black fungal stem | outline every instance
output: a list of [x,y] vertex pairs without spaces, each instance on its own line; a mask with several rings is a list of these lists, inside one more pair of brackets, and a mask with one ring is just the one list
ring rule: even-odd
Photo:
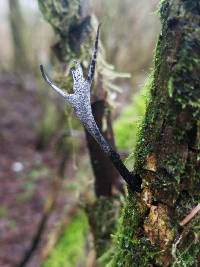
[[90,97],[90,90],[95,70],[98,49],[99,31],[100,27],[99,25],[97,32],[91,63],[89,67],[88,75],[86,79],[83,76],[83,71],[79,61],[76,61],[76,67],[72,70],[73,82],[73,89],[74,93],[70,94],[66,93],[52,82],[45,72],[43,67],[44,66],[40,65],[40,69],[43,77],[46,82],[60,95],[69,103],[70,103],[74,110],[76,115],[82,123],[87,130],[93,137],[110,159],[122,177],[130,187],[133,192],[140,192],[141,182],[139,178],[128,170],[122,161],[119,155],[105,139],[101,133],[96,123],[92,113]]

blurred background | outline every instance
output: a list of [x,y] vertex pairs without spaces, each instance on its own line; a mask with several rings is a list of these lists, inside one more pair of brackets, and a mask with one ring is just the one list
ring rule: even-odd
[[[57,40],[59,35],[45,19],[39,8],[37,0],[0,0],[0,7],[0,123],[0,267],[31,266],[59,267],[82,266],[94,266],[95,257],[94,238],[90,233],[85,207],[86,203],[92,202],[99,196],[94,184],[94,176],[91,165],[85,133],[79,122],[74,116],[72,110],[57,96],[51,91],[40,75],[39,67],[41,63],[46,66],[51,77],[61,84],[70,84],[68,70],[71,65],[55,59],[52,49]],[[147,92],[144,86],[151,72],[154,51],[158,34],[160,29],[159,18],[156,13],[158,8],[158,0],[147,1],[143,0],[95,0],[90,3],[87,13],[95,15],[98,21],[102,22],[101,33],[101,44],[103,48],[105,60],[109,65],[113,76],[112,83],[107,84],[107,101],[111,110],[112,126],[117,149],[124,159],[128,157],[127,166],[132,170],[133,164],[130,154],[134,152],[138,125],[145,111],[145,104]],[[92,46],[86,48],[86,53],[91,55]]]

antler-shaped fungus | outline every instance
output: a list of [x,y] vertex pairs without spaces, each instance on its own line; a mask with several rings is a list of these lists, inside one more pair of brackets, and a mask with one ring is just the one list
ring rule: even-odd
[[107,154],[122,177],[128,184],[133,191],[140,191],[141,183],[139,179],[136,179],[136,176],[128,170],[121,160],[119,155],[105,139],[101,133],[96,123],[92,113],[90,97],[90,90],[91,86],[94,76],[97,56],[99,35],[100,26],[99,25],[97,32],[91,63],[90,64],[87,78],[85,79],[83,75],[83,71],[79,61],[76,61],[76,65],[75,69],[72,69],[73,83],[73,94],[69,94],[65,92],[55,85],[46,74],[42,65],[40,65],[40,69],[43,77],[46,82],[60,95],[69,103],[70,103],[74,110],[76,115],[82,123],[87,130],[93,137],[97,142],[105,153]]

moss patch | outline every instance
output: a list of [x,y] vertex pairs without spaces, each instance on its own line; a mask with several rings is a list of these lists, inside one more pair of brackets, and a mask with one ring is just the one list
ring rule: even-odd
[[134,146],[135,146],[136,138],[134,138],[134,132],[136,136],[136,134],[138,125],[138,122],[143,115],[144,115],[145,109],[145,98],[143,94],[142,93],[138,93],[133,99],[133,104],[132,104],[125,108],[119,118],[115,121],[114,126],[114,130],[116,138],[116,143],[118,148],[121,149],[133,150]]
[[94,240],[94,244],[97,256],[98,257],[102,256],[103,253],[107,252],[112,244],[111,239],[111,234],[115,232],[117,223],[117,219],[119,216],[121,205],[122,204],[120,198],[115,196],[107,198],[109,197],[100,196],[94,203],[89,205],[86,207],[91,228],[92,233],[93,231]]
[[115,244],[116,246],[114,250],[116,252],[112,261],[107,264],[106,267],[115,267],[113,266],[126,267],[135,266],[146,267],[153,257],[159,252],[156,246],[150,249],[151,245],[149,240],[145,237],[137,238],[137,235],[141,232],[142,234],[142,223],[141,219],[142,213],[140,208],[138,204],[138,199],[130,192],[126,201],[126,205],[123,212],[122,216],[120,219],[118,232],[114,238],[116,242]]
[[137,93],[133,98],[131,104],[125,108],[120,116],[114,123],[114,129],[117,147],[122,150],[127,149],[125,150],[133,151],[135,147],[137,133],[139,124],[145,113],[146,103],[148,96],[150,85],[152,80],[150,76],[142,90]]
[[86,216],[84,212],[79,212],[73,219],[71,223],[69,224],[58,242],[58,243],[47,260],[43,263],[42,267],[72,267],[77,266],[79,262],[83,263],[85,261],[84,248],[87,237],[88,231],[88,224]]

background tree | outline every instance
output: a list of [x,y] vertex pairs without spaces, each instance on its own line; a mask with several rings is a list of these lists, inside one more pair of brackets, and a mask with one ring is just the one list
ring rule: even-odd
[[14,58],[13,56],[14,65],[15,69],[26,71],[29,66],[29,62],[27,52],[26,46],[24,28],[25,30],[25,23],[20,6],[20,4],[18,0],[9,0],[9,9],[10,27],[12,36],[13,44],[13,48]]
[[[56,33],[57,41],[53,48],[54,52],[61,63],[69,67],[74,59],[80,59],[85,71],[88,67],[90,62],[94,38],[98,24],[96,17],[90,14],[90,5],[89,1],[55,1],[38,1],[41,10],[45,18],[52,26]],[[98,256],[102,254],[110,242],[110,236],[114,229],[119,208],[119,199],[116,195],[116,190],[122,190],[122,184],[119,175],[110,161],[93,138],[89,133],[85,130],[88,147],[95,179],[95,193],[97,198],[95,202],[87,205],[87,210],[92,231],[94,233],[95,245]],[[113,77],[125,76],[114,73],[111,67],[106,63],[103,51],[102,44],[100,44],[100,54],[98,58],[98,62],[96,84],[96,88],[92,92],[92,110],[97,124],[104,136],[113,147],[115,147],[110,110],[107,98],[107,89],[104,84],[111,84]],[[65,87],[72,88],[71,81]]]
[[161,2],[160,15],[162,27],[156,50],[153,73],[149,83],[149,97],[146,114],[140,130],[135,156],[135,171],[142,179],[142,192],[138,194],[133,194],[129,191],[119,229],[116,238],[116,245],[113,260],[106,266],[198,266],[200,257],[199,222],[199,216],[195,216],[187,225],[180,223],[183,219],[200,201],[200,167],[199,163],[200,127],[200,58],[200,4],[198,0],[166,0]]

